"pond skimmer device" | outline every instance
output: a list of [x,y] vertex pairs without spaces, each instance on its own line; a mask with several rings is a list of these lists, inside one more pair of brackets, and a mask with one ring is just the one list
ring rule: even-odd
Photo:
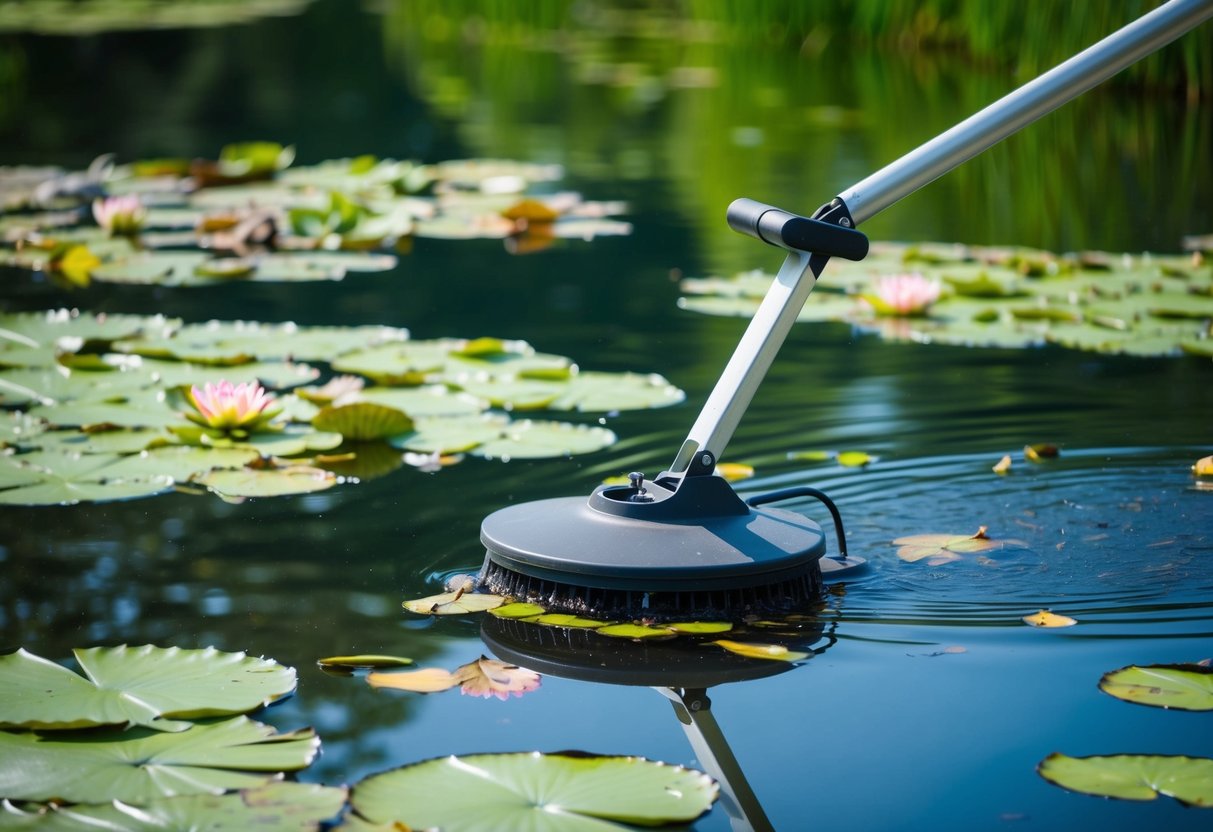
[[[832,502],[815,488],[793,488],[743,500],[713,469],[830,257],[860,260],[867,254],[868,240],[855,226],[1212,17],[1213,0],[1170,0],[851,187],[807,218],[744,198],[728,207],[727,220],[732,229],[788,251],[786,258],[669,469],[648,482],[634,473],[628,486],[600,486],[588,497],[556,498],[512,505],[490,514],[482,523],[481,538],[487,553],[480,581],[487,589],[561,611],[616,617],[716,618],[792,609],[820,595],[824,569],[846,569],[861,560],[847,555],[841,519]],[[840,545],[839,557],[825,560],[826,540],[819,524],[795,512],[769,507],[770,503],[807,496],[822,500],[832,512]]]

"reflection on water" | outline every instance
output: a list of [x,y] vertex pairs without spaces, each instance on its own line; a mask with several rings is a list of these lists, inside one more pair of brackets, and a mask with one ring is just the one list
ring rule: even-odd
[[[135,155],[212,154],[223,142],[262,137],[297,143],[304,161],[362,153],[434,159],[483,154],[564,163],[587,198],[627,191],[636,234],[511,258],[498,243],[420,241],[394,272],[285,289],[234,282],[201,294],[111,285],[72,293],[27,276],[4,275],[6,308],[53,308],[346,325],[407,325],[417,338],[477,334],[526,339],[542,351],[580,356],[585,370],[653,369],[688,391],[683,406],[603,417],[621,443],[589,457],[504,464],[474,459],[430,475],[410,468],[318,496],[229,503],[178,494],[130,503],[0,511],[0,645],[63,658],[74,645],[130,642],[251,651],[300,668],[300,693],[266,715],[282,727],[316,726],[326,753],[304,777],[334,784],[432,756],[493,751],[584,749],[693,764],[683,729],[649,690],[549,674],[538,691],[507,703],[450,695],[419,697],[326,676],[313,666],[318,656],[384,652],[453,668],[483,653],[479,620],[406,618],[399,603],[480,564],[479,520],[511,502],[588,493],[607,476],[667,467],[745,325],[677,310],[677,275],[773,266],[778,256],[724,227],[724,205],[742,195],[805,210],[1010,88],[1012,79],[954,61],[875,52],[805,54],[689,40],[674,47],[624,38],[554,51],[430,36],[388,17],[349,13],[349,4],[318,0],[299,18],[226,30],[69,40],[8,37],[0,61],[0,161],[86,162],[102,149]],[[1206,827],[1208,818],[1165,801],[1141,806],[1072,796],[1039,781],[1033,766],[1048,753],[1213,753],[1190,718],[1118,705],[1094,687],[1102,673],[1126,665],[1207,658],[1213,619],[1213,493],[1195,490],[1188,466],[1209,451],[1213,388],[1207,359],[1134,359],[1057,350],[981,350],[885,343],[837,325],[795,327],[725,456],[757,469],[745,492],[811,484],[840,503],[853,550],[870,566],[838,585],[821,620],[839,642],[804,664],[712,690],[713,705],[760,806],[775,828],[920,829]],[[871,222],[872,238],[957,240],[1047,247],[1174,250],[1183,234],[1211,231],[1213,108],[1107,90],[1083,99]],[[929,532],[971,534],[981,525],[1028,548],[988,562],[901,563],[892,539]],[[864,449],[879,459],[863,470],[789,460],[789,451]],[[1064,631],[1033,630],[1018,619],[1047,606],[1079,620]],[[1031,466],[1017,450],[1036,441],[1061,445],[1061,458]],[[701,832],[730,828],[721,809],[694,825]],[[1016,460],[1005,478],[989,470],[1005,452]],[[808,502],[791,506],[830,523]]]

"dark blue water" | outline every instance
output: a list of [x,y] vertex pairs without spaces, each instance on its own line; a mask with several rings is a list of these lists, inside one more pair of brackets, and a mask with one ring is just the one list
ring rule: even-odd
[[[230,28],[69,38],[4,35],[27,69],[7,87],[23,107],[0,118],[0,162],[86,163],[95,153],[211,155],[225,142],[259,137],[297,143],[303,162],[367,152],[424,160],[495,155],[565,163],[569,184],[594,199],[628,199],[633,236],[567,243],[531,257],[511,257],[497,242],[420,241],[395,271],[328,284],[221,286],[208,291],[101,286],[73,293],[9,272],[0,295],[7,309],[78,308],[208,318],[407,326],[415,337],[496,335],[574,357],[584,369],[660,371],[689,394],[678,408],[605,417],[622,441],[608,451],[569,460],[503,463],[470,460],[432,475],[413,470],[315,495],[231,504],[182,494],[129,503],[0,511],[0,644],[62,659],[74,645],[153,643],[250,651],[300,668],[299,694],[269,714],[278,726],[315,725],[325,753],[302,777],[335,784],[432,756],[491,751],[583,749],[699,765],[667,701],[651,689],[546,675],[540,690],[510,702],[373,690],[359,679],[325,676],[313,661],[332,654],[395,653],[449,669],[486,653],[478,618],[430,620],[404,614],[400,601],[435,591],[445,575],[478,568],[480,518],[513,501],[587,493],[605,477],[668,465],[745,324],[679,311],[676,277],[778,265],[778,255],[724,227],[723,205],[743,194],[804,211],[1010,88],[1010,80],[940,58],[933,85],[909,83],[920,67],[905,56],[862,52],[847,65],[752,47],[610,41],[606,58],[664,72],[665,62],[714,69],[715,86],[652,90],[577,83],[580,54],[435,40],[410,32],[406,12],[368,13],[321,1],[302,16]],[[1207,828],[1208,817],[1166,799],[1140,805],[1071,795],[1038,779],[1033,767],[1050,752],[1213,755],[1207,717],[1125,705],[1095,688],[1102,673],[1133,663],[1196,661],[1213,655],[1213,493],[1197,488],[1188,467],[1211,450],[1212,368],[1207,360],[1117,358],[1058,349],[980,350],[881,342],[836,324],[795,328],[725,456],[756,467],[746,493],[808,484],[828,491],[844,513],[853,551],[870,562],[828,595],[818,656],[774,675],[712,687],[712,711],[774,828],[923,829]],[[1211,231],[1210,106],[1101,90],[879,217],[867,230],[874,238],[1016,244],[1053,248],[1177,251],[1181,235]],[[916,533],[971,534],[982,526],[1025,547],[987,562],[901,563],[891,540]],[[789,451],[863,449],[879,458],[864,470],[791,461]],[[1079,620],[1071,629],[1034,630],[1019,619],[1044,607]],[[1034,466],[1018,450],[1037,441],[1060,445],[1060,458]],[[695,829],[730,829],[720,806]],[[852,116],[824,124],[821,107],[841,107]],[[1006,477],[989,470],[1007,452],[1016,460]],[[829,526],[823,511],[791,503]],[[97,78],[93,93],[71,79]]]

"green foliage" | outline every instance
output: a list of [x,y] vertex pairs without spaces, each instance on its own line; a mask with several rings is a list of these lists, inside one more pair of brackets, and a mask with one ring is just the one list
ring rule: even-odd
[[355,786],[350,803],[362,818],[376,824],[402,823],[414,828],[440,827],[448,832],[483,829],[487,818],[494,828],[559,832],[611,832],[633,824],[653,826],[676,822],[689,823],[709,809],[719,793],[716,784],[702,773],[633,757],[605,757],[558,754],[521,753],[448,757],[427,761],[367,778]]

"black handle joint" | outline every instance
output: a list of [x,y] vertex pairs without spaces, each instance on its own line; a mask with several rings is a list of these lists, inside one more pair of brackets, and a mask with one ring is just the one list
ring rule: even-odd
[[854,221],[842,200],[837,198],[817,211],[814,218],[803,217],[747,198],[740,198],[731,203],[727,211],[727,220],[730,227],[739,232],[779,247],[855,261],[861,260],[868,254],[869,244],[866,235],[854,229]]

